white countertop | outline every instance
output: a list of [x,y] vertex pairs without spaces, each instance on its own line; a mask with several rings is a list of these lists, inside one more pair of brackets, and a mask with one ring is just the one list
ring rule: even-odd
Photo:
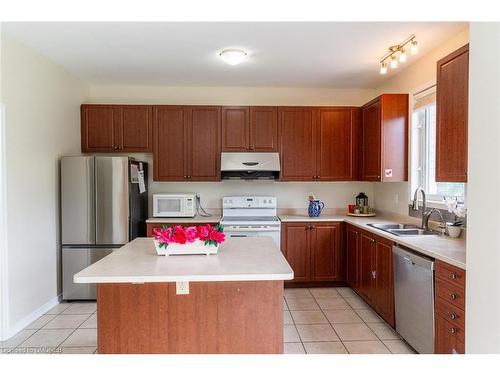
[[310,218],[307,214],[278,215],[282,222],[324,222],[333,221],[346,222],[405,246],[420,253],[456,266],[466,270],[466,242],[464,238],[452,238],[448,236],[413,236],[403,237],[394,235],[367,225],[370,223],[419,223],[420,219],[378,215],[374,217],[353,217],[341,214],[326,214],[316,218]]
[[200,216],[198,215],[194,217],[168,218],[163,218],[155,217],[147,219],[145,223],[180,223],[178,224],[187,223],[199,224],[202,223],[217,223],[221,221],[221,214],[213,214],[213,216],[208,217]]
[[218,254],[208,255],[189,255],[157,256],[152,238],[137,238],[111,254],[74,275],[74,283],[135,283],[158,282],[195,281],[252,281],[275,280],[293,280],[293,272],[290,266],[271,238],[267,237],[255,237],[251,238],[229,238],[220,245]]

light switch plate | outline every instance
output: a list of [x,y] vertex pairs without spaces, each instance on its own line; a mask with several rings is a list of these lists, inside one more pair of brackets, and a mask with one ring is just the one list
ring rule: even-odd
[[176,282],[176,294],[179,295],[185,294],[189,294],[189,282],[187,281],[179,281],[181,282]]

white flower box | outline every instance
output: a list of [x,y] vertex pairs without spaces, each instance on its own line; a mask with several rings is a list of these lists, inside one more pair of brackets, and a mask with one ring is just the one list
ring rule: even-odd
[[154,240],[156,251],[158,255],[181,255],[204,254],[208,255],[213,254],[217,254],[219,245],[205,245],[204,241],[197,239],[193,243],[179,244],[175,244],[177,243],[170,244],[166,247],[160,247],[160,243],[158,240]]

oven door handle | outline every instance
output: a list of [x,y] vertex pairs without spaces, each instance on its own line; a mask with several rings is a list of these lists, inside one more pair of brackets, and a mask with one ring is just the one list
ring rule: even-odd
[[266,227],[262,228],[252,227],[236,227],[224,226],[224,232],[230,233],[231,232],[278,232],[280,231],[280,227]]

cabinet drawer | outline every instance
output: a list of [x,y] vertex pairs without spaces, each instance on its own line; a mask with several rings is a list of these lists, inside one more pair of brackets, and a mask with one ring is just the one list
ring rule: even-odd
[[436,278],[435,282],[436,290],[436,297],[441,298],[459,308],[465,311],[465,291],[463,287],[459,287],[448,282],[440,279]]
[[441,279],[446,280],[453,284],[461,287],[465,287],[465,270],[459,268],[438,260],[436,260],[435,265],[436,269],[435,273],[436,277]]
[[443,318],[436,314],[436,329],[435,350],[436,354],[462,354],[465,352],[464,337],[464,330],[460,327],[456,325],[450,323]]
[[448,322],[458,326],[464,330],[465,324],[465,314],[463,310],[450,303],[443,299],[438,297],[435,304],[436,312],[440,316],[448,321]]

